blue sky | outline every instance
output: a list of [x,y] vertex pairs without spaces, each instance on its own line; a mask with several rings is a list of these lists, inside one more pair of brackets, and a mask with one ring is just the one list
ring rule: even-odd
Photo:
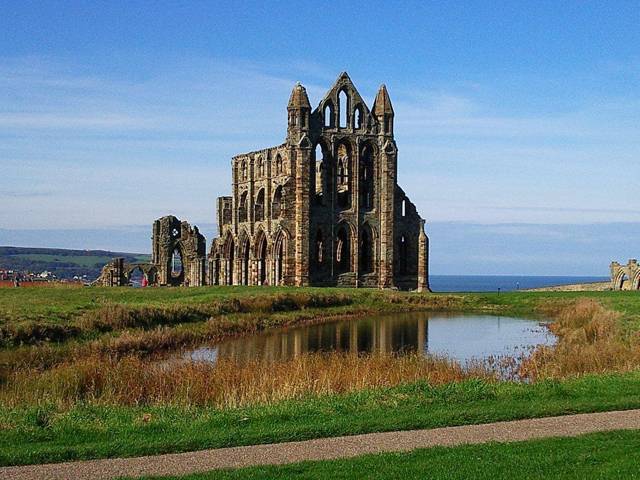
[[[631,238],[595,255],[584,239],[601,242],[608,227],[637,232],[640,221],[640,27],[640,2],[351,2],[341,5],[335,2],[0,2],[0,243],[34,244],[33,232],[42,232],[39,245],[47,245],[47,231],[67,231],[53,246],[147,249],[148,233],[125,245],[115,237],[127,228],[135,231],[170,212],[203,226],[211,239],[215,197],[229,193],[231,155],[280,143],[285,136],[286,104],[292,86],[298,80],[305,84],[315,105],[342,70],[346,70],[370,104],[380,83],[386,83],[395,107],[400,182],[432,227],[432,256],[441,273],[456,273],[453,258],[474,260],[475,273],[550,273],[548,258],[570,257],[564,249],[584,253],[583,260],[564,266],[577,274],[602,273],[612,258],[634,256]],[[565,234],[556,247],[530,239],[553,234],[559,227]],[[527,225],[517,236],[504,237],[503,225]],[[80,232],[99,228],[108,233],[98,243]],[[501,259],[491,248],[508,237]],[[468,232],[453,242],[447,232]]]

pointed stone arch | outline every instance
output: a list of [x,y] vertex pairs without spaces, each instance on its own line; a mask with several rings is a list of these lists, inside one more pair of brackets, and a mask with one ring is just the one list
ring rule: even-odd
[[329,201],[331,180],[333,170],[332,165],[330,149],[326,141],[322,138],[318,140],[313,151],[313,164],[315,168],[311,169],[312,173],[310,180],[310,191],[313,196],[314,204],[321,205],[328,204]]
[[245,229],[242,229],[238,236],[237,254],[238,262],[238,272],[237,276],[239,285],[251,285],[251,260],[253,256],[251,249],[251,237]]
[[268,237],[262,228],[259,228],[255,236],[253,257],[255,258],[256,282],[257,285],[264,285],[269,284],[269,275],[270,271],[269,266],[269,261],[270,257],[269,252],[269,246]]
[[287,285],[289,282],[288,278],[290,274],[291,267],[289,264],[289,246],[291,237],[288,231],[284,228],[278,228],[274,234],[272,261],[273,266],[272,271],[273,285]]
[[360,229],[358,254],[359,258],[358,260],[359,264],[358,271],[360,275],[364,275],[376,272],[377,258],[377,237],[376,230],[367,222]]
[[316,273],[323,269],[328,263],[327,246],[329,243],[329,238],[323,227],[319,226],[313,234],[312,239],[311,266],[312,273]]
[[272,219],[277,219],[283,217],[284,199],[284,185],[277,185],[274,191],[272,202],[271,210],[272,214]]
[[238,212],[238,222],[248,222],[249,199],[248,194],[248,190],[245,190],[240,193],[239,199]]
[[333,181],[336,186],[337,198],[337,204],[340,209],[345,210],[351,208],[352,201],[353,179],[354,164],[353,160],[354,144],[348,139],[344,138],[336,142],[336,148],[334,158],[334,166],[333,170],[335,173]]
[[351,114],[350,116],[351,100],[350,93],[347,88],[342,87],[338,92],[337,99],[338,97],[338,119],[339,117],[338,126],[340,128],[348,128],[350,121]]
[[366,141],[360,146],[359,163],[359,183],[360,205],[366,212],[375,209],[376,190],[378,189],[378,178],[377,174],[379,161],[378,158],[378,149],[373,141]]
[[259,221],[263,221],[265,218],[266,205],[265,202],[265,188],[260,188],[256,196],[254,207],[254,221],[258,222]]
[[335,124],[335,110],[332,101],[328,100],[322,106],[322,125],[327,128],[334,128]]
[[231,232],[228,232],[223,245],[224,271],[222,274],[222,284],[227,285],[232,285],[236,284],[235,274],[236,270],[235,266],[236,260],[236,240],[234,236]]
[[336,225],[335,236],[335,242],[334,265],[335,270],[338,274],[342,274],[354,271],[353,246],[358,234],[353,224],[347,220],[343,220]]

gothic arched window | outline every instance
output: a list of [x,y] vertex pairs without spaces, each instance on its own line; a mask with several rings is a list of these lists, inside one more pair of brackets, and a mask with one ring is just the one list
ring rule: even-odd
[[363,115],[362,108],[359,104],[354,111],[354,128],[357,129],[361,129],[363,125]]
[[272,218],[275,219],[282,217],[283,201],[283,186],[278,186],[275,191],[272,204]]
[[241,164],[241,179],[244,180],[242,181],[247,180],[248,174],[248,168],[246,160],[243,160]]
[[339,127],[344,128],[348,126],[348,121],[349,99],[347,94],[343,89],[339,94],[338,100],[339,120]]
[[327,127],[333,127],[333,109],[331,103],[327,103],[324,108],[324,126]]
[[338,186],[347,187],[349,182],[349,158],[347,149],[345,145],[341,144],[338,149],[338,155],[337,174]]
[[335,260],[338,273],[344,273],[351,270],[351,263],[350,259],[351,251],[348,232],[344,226],[339,229],[337,236],[336,253]]
[[245,222],[247,221],[248,209],[248,193],[249,192],[245,191],[241,194],[239,203],[238,212],[239,222]]
[[261,188],[256,199],[254,211],[254,217],[255,221],[260,221],[264,220],[264,210],[265,190]]
[[263,178],[265,173],[264,170],[264,161],[262,157],[258,157],[257,163],[258,177],[262,178],[262,176]]

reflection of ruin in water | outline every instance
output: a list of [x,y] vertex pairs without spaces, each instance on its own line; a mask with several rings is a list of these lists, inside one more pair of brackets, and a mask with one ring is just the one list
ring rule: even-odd
[[411,353],[448,355],[454,359],[464,361],[471,359],[510,353],[514,350],[530,348],[537,345],[553,343],[553,336],[536,321],[504,317],[430,315],[423,312],[391,315],[286,329],[230,340],[211,347],[199,348],[188,353],[187,357],[195,360],[214,362],[219,358],[231,359],[239,362],[256,361],[274,361],[294,358],[305,353],[322,352],[363,353]]

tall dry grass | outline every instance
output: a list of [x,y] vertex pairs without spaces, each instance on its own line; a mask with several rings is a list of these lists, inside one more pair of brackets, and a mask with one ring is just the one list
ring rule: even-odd
[[303,355],[294,359],[272,363],[254,362],[239,364],[224,359],[214,365],[202,362],[180,361],[162,363],[146,361],[136,357],[127,357],[119,360],[95,356],[81,361],[58,366],[48,371],[35,375],[28,371],[14,372],[9,380],[0,390],[0,403],[10,406],[45,404],[53,403],[65,408],[79,402],[94,404],[119,405],[150,405],[159,404],[198,405],[229,407],[260,403],[267,403],[313,395],[347,392],[375,387],[386,387],[423,380],[435,385],[470,378],[493,378],[491,373],[479,366],[465,369],[452,360],[416,355],[360,355],[338,353]]
[[[295,322],[323,320],[314,309],[290,315],[286,309],[301,307],[287,306],[278,313],[263,314],[259,312],[222,314],[203,322],[174,326],[160,325],[150,329],[126,330],[119,335],[85,343],[66,352],[49,346],[51,351],[31,348],[15,349],[14,354],[22,363],[3,370],[0,380],[0,403],[9,406],[54,403],[64,407],[80,402],[113,405],[148,405],[169,404],[229,407],[299,398],[310,395],[349,392],[367,388],[386,387],[418,381],[440,384],[471,378],[536,380],[546,378],[559,378],[584,374],[628,371],[640,367],[640,337],[625,338],[620,331],[619,315],[591,299],[581,299],[571,303],[547,305],[542,313],[556,321],[549,327],[558,337],[557,345],[551,347],[541,346],[524,358],[499,358],[463,367],[454,361],[417,355],[357,355],[341,353],[304,355],[291,360],[264,363],[260,361],[236,364],[231,360],[221,360],[215,365],[181,360],[160,362],[147,355],[207,338],[212,339]],[[108,320],[118,329],[131,324],[141,326],[138,320],[129,321],[129,311],[122,317],[113,314]],[[262,311],[274,308],[272,304],[266,303]],[[354,306],[354,312],[363,312],[361,306]]]
[[555,321],[548,327],[559,337],[556,346],[540,346],[520,364],[520,376],[533,380],[544,378],[559,378],[590,373],[623,372],[637,369],[640,365],[640,338],[637,334],[630,338],[625,338],[620,330],[620,314],[604,307],[598,302],[592,299],[580,299],[566,305],[549,305],[544,308],[544,312]]

